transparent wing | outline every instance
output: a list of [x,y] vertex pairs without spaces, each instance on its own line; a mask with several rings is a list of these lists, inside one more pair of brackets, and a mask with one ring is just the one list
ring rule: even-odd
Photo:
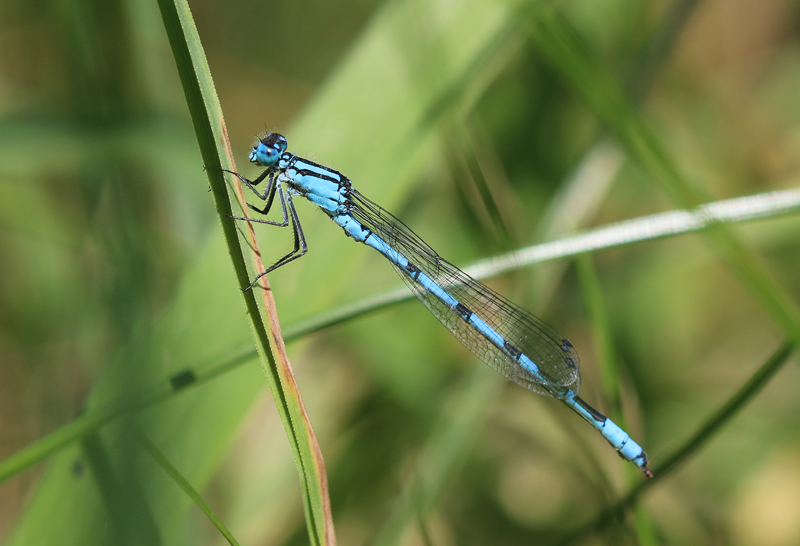
[[395,265],[395,269],[411,290],[444,326],[480,359],[509,380],[540,394],[561,398],[571,389],[576,395],[580,386],[579,359],[577,352],[567,339],[535,316],[515,305],[442,258],[401,221],[356,191],[351,189],[350,198],[354,205],[350,214],[405,257],[456,299],[479,317],[538,366],[543,376],[547,379],[546,383],[529,372],[519,362],[491,343],[478,331],[463,320],[459,314],[438,299],[411,278],[406,271]]

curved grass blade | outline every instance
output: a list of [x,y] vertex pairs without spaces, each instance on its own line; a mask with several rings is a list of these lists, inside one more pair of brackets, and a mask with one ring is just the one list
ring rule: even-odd
[[445,406],[426,443],[424,451],[414,465],[417,473],[406,484],[391,515],[383,525],[372,543],[376,546],[388,546],[399,544],[407,527],[417,517],[423,530],[426,517],[438,501],[449,478],[465,460],[486,416],[485,409],[500,392],[503,384],[498,375],[486,366],[475,366],[461,382],[456,392]]
[[209,519],[232,546],[239,546],[238,543],[229,531],[189,482],[170,462],[167,458],[147,436],[138,427],[134,426],[132,430],[137,441],[164,470],[181,488],[206,515]]
[[[514,271],[533,264],[627,245],[648,240],[695,232],[703,229],[709,215],[719,222],[739,223],[755,219],[772,217],[800,212],[800,189],[765,193],[702,205],[699,211],[675,211],[647,216],[593,229],[581,234],[530,247],[483,261],[465,268],[475,279],[486,279]],[[217,365],[200,365],[188,368],[183,372],[190,381],[176,379],[180,373],[170,380],[150,387],[144,395],[134,401],[92,410],[0,462],[0,482],[41,461],[70,443],[87,435],[125,414],[137,412],[170,399],[188,388],[201,385],[250,361],[258,355],[253,349],[241,349]],[[413,298],[405,286],[397,289],[341,306],[290,325],[286,330],[283,339],[290,342],[324,329]]]
[[[532,246],[492,258],[485,259],[462,269],[469,275],[478,280],[495,277],[530,265],[583,254],[676,235],[692,233],[706,229],[710,223],[738,223],[800,212],[800,188],[759,194],[704,204],[694,211],[678,210],[641,217],[591,229],[579,234]],[[413,295],[405,287],[394,290],[339,307],[291,325],[287,328],[284,339],[289,341],[399,302],[413,299]]]
[[112,536],[115,542],[124,546],[135,546],[141,544],[150,544],[158,546],[164,543],[153,513],[146,501],[144,492],[132,473],[117,470],[112,460],[113,458],[109,450],[97,434],[92,433],[81,439],[81,449],[90,468],[107,512]]
[[[273,297],[266,278],[262,276],[260,285],[263,290],[242,292],[242,296],[261,360],[275,401],[293,450],[301,483],[302,494],[309,536],[312,544],[335,544],[335,539],[326,476],[320,449],[297,386],[281,335]],[[250,277],[245,256],[232,215],[231,203],[221,169],[236,170],[221,110],[209,69],[188,5],[183,1],[158,0],[159,6],[181,80],[211,187],[238,282],[241,289],[249,286]],[[252,249],[251,258],[258,272],[264,271],[252,225],[245,226],[248,246]],[[237,182],[234,186],[235,198],[243,212],[247,211],[241,186]],[[267,323],[263,323],[256,299],[256,292],[262,293]]]
[[104,409],[94,409],[90,412],[81,416],[0,462],[0,482],[9,478],[43,460],[71,443],[97,431],[105,425],[123,416],[141,411],[173,398],[178,393],[184,392],[187,388],[201,385],[258,357],[256,350],[246,349],[239,352],[234,356],[214,366],[200,366],[196,369],[187,370],[174,376],[169,380],[152,387],[138,400],[115,405]]
[[[536,3],[529,11],[529,22],[532,37],[542,53],[550,60],[552,65],[563,74],[619,139],[631,157],[641,165],[679,206],[692,210],[698,209],[703,201],[709,200],[697,184],[685,177],[658,138],[655,132],[610,76],[599,67],[568,23],[555,8],[543,8]],[[786,333],[800,344],[800,315],[790,299],[770,275],[761,260],[720,223],[710,219],[706,223],[706,235],[732,269]]]
[[[604,399],[609,403],[609,413],[613,420],[626,430],[630,430],[630,425],[626,422],[622,406],[621,382],[614,339],[603,299],[600,281],[591,256],[582,254],[576,261],[578,275],[586,303],[600,375],[600,384]],[[649,517],[643,506],[637,506],[635,513],[635,528],[640,544],[656,544],[652,526],[648,525]],[[639,474],[632,472],[628,465],[621,465],[629,486],[634,486],[641,481]],[[636,432],[636,436],[646,440],[640,432]],[[613,490],[610,486],[607,490]]]
[[705,422],[692,436],[653,468],[654,479],[641,482],[619,501],[601,513],[590,522],[559,543],[570,544],[590,532],[603,529],[607,524],[616,520],[647,491],[696,453],[706,444],[713,439],[714,435],[756,396],[760,391],[785,364],[796,347],[792,339],[785,341],[755,373],[715,412]]

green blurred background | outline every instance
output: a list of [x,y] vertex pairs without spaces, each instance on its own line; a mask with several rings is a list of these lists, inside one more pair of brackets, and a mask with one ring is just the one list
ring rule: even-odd
[[[7,457],[86,412],[116,402],[185,369],[208,367],[253,346],[158,6],[142,0],[3,1],[0,5],[0,457]],[[344,172],[365,195],[396,214],[446,258],[461,266],[572,231],[678,207],[644,168],[627,158],[569,75],[569,62],[543,53],[510,2],[426,0],[272,2],[190,2],[216,85],[240,171],[257,175],[245,159],[256,134],[266,129],[286,134],[292,151]],[[326,461],[337,538],[341,544],[555,544],[627,491],[639,479],[592,429],[560,404],[503,381],[458,344],[418,303],[412,300],[289,343],[290,356]],[[591,1],[559,1],[557,11],[595,60],[641,109],[680,171],[714,200],[800,186],[800,7],[790,0]],[[597,274],[620,381],[625,426],[656,463],[682,443],[774,352],[785,335],[702,235],[694,234],[595,253],[583,266]],[[751,544],[780,546],[800,543],[800,371],[793,361],[721,433],[645,495],[636,513],[610,528],[579,537],[581,544]],[[294,461],[260,368],[252,359],[238,369],[133,417],[212,506],[242,544],[306,544],[307,537]],[[224,541],[202,514],[128,437],[121,421],[0,484],[0,537],[8,544],[116,544],[107,531],[109,490],[96,485],[99,461],[90,456],[93,441],[105,444],[129,525],[145,532],[130,543],[216,545]],[[385,259],[343,237],[325,216],[305,202],[298,203],[310,254],[270,276],[283,326],[401,284]],[[603,346],[588,307],[587,282],[570,259],[523,270],[488,283],[565,333],[583,355],[583,399],[614,415],[616,403],[604,396]],[[764,262],[791,306],[800,292],[800,219],[780,216],[732,229]],[[293,244],[286,230],[259,228],[266,259],[282,256]]]

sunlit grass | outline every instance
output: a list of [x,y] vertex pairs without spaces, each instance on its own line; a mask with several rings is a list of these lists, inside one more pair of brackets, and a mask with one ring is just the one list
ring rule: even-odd
[[[328,3],[241,5],[191,4],[210,62],[240,170],[254,174],[244,159],[255,134],[266,128],[287,134],[291,150],[344,172],[365,195],[399,216],[446,258],[489,280],[492,286],[566,333],[582,354],[585,399],[621,419],[650,455],[657,480],[641,482],[587,425],[552,401],[505,384],[464,351],[416,302],[398,305],[397,278],[381,257],[347,239],[310,205],[298,204],[310,247],[309,256],[269,276],[292,362],[328,468],[334,523],[341,543],[530,544],[593,534],[608,543],[737,543],[737,532],[758,543],[793,544],[800,538],[789,526],[736,523],[745,509],[771,500],[762,493],[777,469],[790,477],[797,450],[796,366],[783,366],[796,333],[797,220],[777,206],[755,223],[728,225],[677,238],[655,213],[796,186],[797,68],[793,11],[776,3],[715,5],[685,1],[654,7],[649,3],[559,3],[557,8],[487,2],[438,3],[404,0],[332,10]],[[239,543],[308,543],[308,529],[295,457],[254,364],[253,338],[238,289],[254,272],[233,272],[215,213],[188,112],[202,105],[185,100],[157,6],[95,4],[34,15],[21,4],[10,11],[8,35],[26,62],[3,70],[9,83],[2,98],[0,208],[0,374],[0,423],[10,432],[0,462],[0,529],[9,544],[104,543],[109,523],[134,544],[137,531],[151,543],[219,544],[221,537],[180,488],[130,437],[132,417],[169,464],[202,496]],[[265,262],[284,254],[292,240],[280,230],[257,230]],[[688,231],[702,226],[703,209],[673,217]],[[787,478],[775,500],[791,506],[793,481]],[[196,380],[180,390],[168,381],[189,369]],[[591,228],[630,219],[641,221],[604,231]],[[578,269],[569,258],[589,252]]]

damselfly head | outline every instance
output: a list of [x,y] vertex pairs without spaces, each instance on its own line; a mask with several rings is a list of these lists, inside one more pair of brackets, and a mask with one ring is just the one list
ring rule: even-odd
[[254,146],[248,159],[253,163],[267,167],[273,166],[285,151],[288,145],[286,138],[278,133],[268,133],[264,138],[260,139],[258,143]]

